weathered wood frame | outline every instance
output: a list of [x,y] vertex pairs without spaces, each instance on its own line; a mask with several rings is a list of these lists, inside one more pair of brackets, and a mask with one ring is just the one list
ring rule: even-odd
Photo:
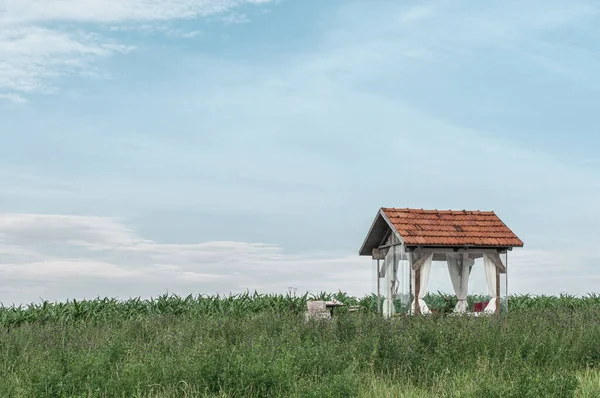
[[[410,302],[414,302],[414,308],[410,308],[415,314],[420,315],[421,311],[418,301],[421,285],[421,268],[429,255],[433,255],[432,261],[445,261],[447,253],[467,253],[473,259],[482,258],[484,254],[488,254],[489,257],[496,266],[496,306],[495,315],[500,314],[501,292],[501,274],[507,274],[508,258],[508,252],[513,248],[507,247],[494,248],[490,247],[406,247],[401,240],[397,238],[395,234],[388,234],[386,239],[381,246],[373,250],[372,258],[377,260],[377,284],[378,312],[381,313],[380,280],[381,276],[380,260],[385,259],[389,250],[398,246],[402,246],[409,260],[409,271],[414,274],[414,287],[412,275],[409,275],[409,298]],[[507,275],[505,275],[506,281],[506,297],[508,300],[508,284]],[[502,263],[501,254],[506,254],[506,264]],[[396,263],[396,250],[394,250],[394,266]],[[393,293],[393,287],[390,287],[390,298]]]
[[420,293],[421,285],[421,267],[427,257],[427,254],[422,254],[416,259],[414,258],[418,255],[412,253],[408,255],[411,260],[409,266],[410,273],[414,273],[414,294],[412,298],[412,302],[414,302],[414,308],[412,309],[416,315],[421,315],[421,311],[418,299]]
[[[372,250],[372,259],[377,260],[377,303],[378,313],[382,313],[383,309],[381,305],[381,286],[380,279],[385,276],[384,270],[382,268],[383,263],[380,261],[385,259],[390,249],[394,249],[393,256],[394,256],[393,260],[394,268],[392,272],[396,274],[398,270],[396,268],[396,252],[395,247],[403,245],[397,234],[389,232],[385,236],[381,243],[380,247],[376,248]],[[389,290],[390,297],[393,297],[393,291],[395,286],[389,286],[390,292]]]

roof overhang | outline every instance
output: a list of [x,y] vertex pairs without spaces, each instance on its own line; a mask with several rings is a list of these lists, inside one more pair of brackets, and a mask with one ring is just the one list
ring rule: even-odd
[[359,255],[364,256],[372,256],[373,250],[384,245],[384,242],[391,232],[393,233],[401,244],[404,241],[383,210],[384,209],[380,209],[375,218],[359,252]]

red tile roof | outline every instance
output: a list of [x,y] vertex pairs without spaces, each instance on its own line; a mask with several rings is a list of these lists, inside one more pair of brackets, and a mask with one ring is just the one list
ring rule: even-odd
[[448,211],[409,209],[381,208],[384,214],[403,239],[406,245],[423,246],[464,246],[523,247],[523,243],[499,218],[494,212],[474,211]]

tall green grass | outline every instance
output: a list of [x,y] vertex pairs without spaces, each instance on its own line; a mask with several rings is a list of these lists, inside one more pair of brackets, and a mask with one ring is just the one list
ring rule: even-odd
[[[505,316],[479,318],[434,316],[384,319],[375,313],[376,300],[373,296],[355,300],[339,292],[335,297],[351,305],[358,305],[363,311],[348,313],[344,307],[332,321],[305,321],[302,315],[308,295],[297,297],[249,294],[227,297],[189,297],[163,296],[157,299],[119,301],[107,299],[65,303],[44,303],[21,308],[5,307],[0,310],[0,397],[403,397],[600,397],[600,308],[597,296],[581,298],[516,296],[509,300],[513,309]],[[450,297],[428,296],[430,306],[447,306]],[[317,298],[327,299],[333,296],[322,292]]]
[[188,396],[267,397],[429,396],[466,397],[548,397],[599,396],[600,386],[597,368],[600,362],[600,308],[587,311],[563,309],[515,312],[506,317],[417,317],[386,319],[371,313],[341,314],[332,321],[313,321],[306,323],[301,316],[270,311],[241,316],[207,315],[198,316],[153,314],[133,319],[32,323],[10,328],[0,327],[0,397],[165,397]]

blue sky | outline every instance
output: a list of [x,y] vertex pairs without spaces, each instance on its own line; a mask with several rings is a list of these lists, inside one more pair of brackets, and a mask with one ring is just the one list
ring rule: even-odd
[[[183,294],[253,290],[282,293],[291,285],[302,291],[341,290],[360,295],[372,289],[371,262],[356,255],[377,209],[382,206],[495,210],[527,245],[514,253],[510,289],[516,292],[581,294],[598,290],[600,257],[594,250],[600,237],[600,166],[598,155],[600,38],[599,7],[591,2],[503,2],[498,4],[454,2],[207,0],[4,0],[0,10],[0,266],[0,302],[16,302],[73,297],[155,295],[168,291]],[[448,289],[449,281],[442,266],[431,278],[432,289]]]

